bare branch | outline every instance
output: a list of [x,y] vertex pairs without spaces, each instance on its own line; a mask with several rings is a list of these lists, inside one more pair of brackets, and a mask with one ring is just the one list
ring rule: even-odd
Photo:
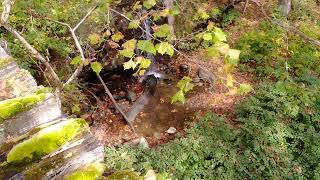
[[3,23],[7,23],[10,13],[11,9],[11,7],[14,3],[15,0],[4,0],[2,4],[3,6],[3,11],[1,17],[1,22]]
[[45,65],[49,72],[56,86],[61,89],[62,87],[62,83],[50,64],[38,51],[29,44],[21,34],[7,23],[9,17],[11,6],[13,5],[14,1],[15,0],[5,0],[3,3],[3,11],[1,15],[1,25],[8,31],[16,38],[21,42],[24,47],[28,50],[31,55]]
[[2,26],[8,31],[12,34],[14,35],[14,37],[18,39],[22,44],[29,52],[31,55],[45,65],[47,69],[48,69],[52,79],[57,87],[60,88],[62,88],[62,83],[52,67],[48,61],[34,48],[26,41],[24,37],[22,37],[18,31],[17,31],[12,27],[8,24],[2,23]]
[[66,26],[69,30],[73,39],[78,50],[79,51],[82,62],[77,68],[67,81],[67,82],[63,84],[63,87],[69,84],[70,83],[79,75],[83,68],[83,64],[85,60],[85,58],[84,53],[78,38],[75,33],[75,32],[80,26],[91,14],[97,7],[97,6],[90,8],[86,15],[84,16],[74,28],[72,28],[69,24],[53,20],[50,21],[52,21],[62,25]]
[[93,7],[92,7],[82,19],[82,20],[71,30],[75,32],[79,27],[90,15],[97,7],[97,6]]
[[113,97],[113,96],[106,85],[102,78],[99,74],[95,74],[97,75],[105,90],[111,100],[115,106],[115,107],[120,113],[126,121],[127,122],[129,126],[133,133],[134,132],[136,135],[136,132],[131,122],[123,111],[117,103]]

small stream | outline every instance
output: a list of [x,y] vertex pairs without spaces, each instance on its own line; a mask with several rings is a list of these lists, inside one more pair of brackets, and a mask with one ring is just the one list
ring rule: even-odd
[[179,130],[183,129],[188,122],[192,122],[198,109],[191,109],[187,107],[180,103],[178,104],[171,104],[171,97],[179,90],[175,86],[176,82],[169,85],[160,79],[158,82],[157,89],[154,96],[150,97],[149,102],[137,116],[134,122],[134,126],[136,127],[136,131],[141,135],[145,137],[156,137],[160,134],[166,132],[171,126]]

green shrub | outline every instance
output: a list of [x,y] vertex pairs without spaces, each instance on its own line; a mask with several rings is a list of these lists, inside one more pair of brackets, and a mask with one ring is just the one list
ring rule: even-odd
[[274,77],[279,80],[287,78],[287,75],[285,62],[287,55],[287,60],[289,69],[289,75],[296,77],[301,77],[307,75],[311,71],[319,73],[320,71],[319,50],[311,44],[304,41],[301,38],[291,34],[289,36],[288,56],[286,53],[286,49],[284,40],[285,34],[282,29],[267,22],[263,22],[257,29],[249,32],[239,39],[236,45],[237,49],[241,49],[240,61],[245,67],[256,74],[261,77]]
[[120,170],[133,168],[137,171],[144,173],[151,168],[161,174],[166,173],[173,178],[180,179],[309,179],[318,177],[320,157],[320,143],[319,139],[320,133],[320,98],[318,88],[299,83],[289,82],[279,82],[275,84],[263,84],[254,96],[238,104],[236,114],[239,124],[239,128],[230,128],[223,119],[213,114],[208,114],[197,123],[194,127],[190,129],[185,137],[181,137],[165,145],[160,146],[155,149],[146,149],[123,147],[117,148],[106,148],[107,156],[106,162],[109,168]]

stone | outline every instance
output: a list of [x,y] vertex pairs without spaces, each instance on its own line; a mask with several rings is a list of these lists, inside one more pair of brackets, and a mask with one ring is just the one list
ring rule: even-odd
[[173,127],[170,127],[166,132],[169,134],[175,134],[177,131],[177,129]]
[[154,170],[148,170],[145,176],[144,175],[144,180],[156,180],[157,179],[156,174]]
[[181,64],[179,67],[180,72],[183,73],[187,73],[185,72],[189,71],[190,67],[189,66],[185,64]]
[[144,148],[149,148],[149,145],[147,141],[143,136],[142,138],[140,138],[139,146],[143,147]]
[[198,70],[198,77],[205,82],[209,82],[207,83],[213,84],[215,79],[215,76],[210,72],[200,67]]
[[132,91],[128,90],[127,93],[126,98],[131,102],[132,102],[136,101],[137,97],[136,93]]

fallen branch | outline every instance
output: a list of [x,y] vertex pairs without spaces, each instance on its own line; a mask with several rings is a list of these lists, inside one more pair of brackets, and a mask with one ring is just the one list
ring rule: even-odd
[[106,85],[102,78],[99,74],[96,74],[103,86],[107,94],[115,106],[115,107],[120,113],[128,124],[133,133],[137,134],[136,133],[136,132],[131,122],[126,115],[119,105],[117,103],[113,97],[112,93],[110,91]]

